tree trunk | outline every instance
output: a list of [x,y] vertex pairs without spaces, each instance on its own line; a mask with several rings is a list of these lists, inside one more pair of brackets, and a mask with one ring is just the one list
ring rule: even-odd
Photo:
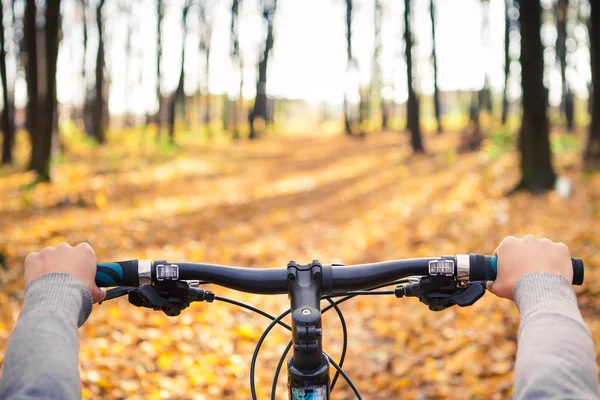
[[[187,36],[187,16],[190,5],[190,0],[187,0],[183,8],[182,20],[183,30],[183,34],[181,52],[181,62],[178,85],[175,91],[173,102],[175,103],[171,107],[170,112],[175,113],[177,108],[179,109],[182,116],[183,123],[185,124],[186,106],[184,86],[185,78],[184,68],[185,64],[185,51]],[[171,144],[175,144],[175,131],[174,127],[175,115],[169,115],[169,140]],[[170,122],[172,118],[173,123]]]
[[471,93],[471,102],[469,108],[469,123],[462,135],[462,139],[458,149],[459,152],[470,152],[478,150],[480,148],[483,137],[481,130],[480,115],[481,107],[483,96],[483,91],[479,91]]
[[566,56],[567,51],[566,47],[567,35],[567,30],[566,25],[568,6],[568,0],[558,0],[555,6],[557,32],[556,51],[560,66],[561,73],[562,95],[560,108],[565,117],[568,131],[572,131],[574,126],[573,115],[574,111],[573,96],[571,89],[566,78],[566,69],[567,65]]
[[24,16],[24,32],[25,48],[27,55],[26,72],[27,94],[28,99],[26,109],[26,127],[29,134],[31,145],[31,151],[28,169],[34,170],[34,161],[37,157],[39,145],[39,134],[38,127],[40,126],[38,115],[39,104],[38,87],[38,59],[37,38],[38,32],[36,22],[37,9],[35,0],[26,0]]
[[510,11],[512,3],[512,0],[505,0],[505,18],[504,41],[504,81],[503,96],[502,115],[501,119],[503,127],[506,123],[509,110],[509,105],[507,93],[508,85],[508,80],[510,72],[510,64],[511,62],[509,50],[510,42],[510,33],[512,22],[510,16]]
[[592,77],[592,90],[590,98],[592,112],[592,116],[589,129],[589,133],[585,157],[586,159],[600,161],[600,4],[596,1],[591,1],[590,29],[590,53]]
[[439,92],[438,87],[438,68],[437,64],[436,43],[435,23],[436,17],[435,18],[436,13],[435,0],[430,0],[430,12],[432,31],[432,39],[433,43],[432,48],[432,56],[434,77],[434,107],[435,115],[437,123],[437,130],[438,134],[442,133],[443,129],[441,121],[441,109]]
[[83,57],[81,69],[81,76],[83,84],[83,93],[82,116],[84,130],[88,136],[93,136],[93,129],[91,126],[91,121],[90,108],[89,95],[87,85],[86,70],[87,48],[88,37],[87,30],[87,0],[80,0],[79,5],[80,3],[82,14],[83,45]]
[[405,27],[405,54],[407,66],[408,97],[407,104],[407,128],[411,133],[411,145],[414,153],[423,153],[424,151],[421,136],[420,127],[419,104],[419,100],[414,89],[413,74],[412,50],[413,42],[411,27],[411,0],[405,0],[405,13],[404,17]]
[[96,62],[95,81],[95,96],[92,104],[92,108],[91,112],[93,135],[97,142],[101,144],[105,143],[104,106],[104,72],[105,58],[103,32],[103,24],[102,9],[106,0],[100,0],[96,10],[96,19],[98,35],[98,46]]
[[4,28],[3,18],[4,19],[3,5],[0,2],[0,75],[2,83],[3,108],[0,121],[0,128],[3,134],[2,164],[11,164],[13,160],[14,134],[14,109],[13,94],[11,90],[9,94],[6,64],[6,54]]
[[161,28],[163,17],[163,4],[162,0],[157,0],[157,40],[156,47],[157,51],[156,68],[156,87],[157,109],[155,119],[157,126],[157,139],[160,138],[161,124],[161,107],[162,103],[161,84],[161,69],[162,47],[162,32]]
[[211,125],[211,106],[210,108],[211,98],[209,88],[209,77],[210,79],[209,71],[210,49],[210,43],[207,43],[205,50],[205,89],[206,87],[205,94],[206,99],[205,110],[205,115],[204,122],[206,131],[209,138],[212,136]]
[[540,36],[541,24],[541,5],[539,1],[520,0],[521,53],[520,58],[522,70],[522,100],[523,106],[522,125],[519,134],[519,146],[521,154],[521,180],[514,190],[528,190],[536,194],[552,188],[556,178],[552,165],[549,135],[549,125],[546,113],[547,105],[547,92],[543,82],[543,49]]
[[[238,20],[240,0],[232,0],[231,17],[230,31],[231,39],[231,46],[230,51],[233,64],[237,59],[240,75],[240,82],[243,82],[243,72],[241,55],[239,51],[239,37]],[[231,126],[232,136],[234,140],[239,139],[238,117],[238,102],[241,102],[242,96],[242,83],[240,83],[238,99],[234,101],[230,121],[231,119]]]
[[253,109],[249,116],[250,132],[249,139],[253,140],[258,137],[257,128],[255,125],[255,119],[258,117],[262,119],[265,124],[267,120],[267,97],[266,93],[267,75],[268,56],[273,47],[274,42],[273,29],[273,22],[276,8],[277,0],[274,0],[272,8],[263,10],[263,17],[267,23],[267,35],[264,52],[259,62],[258,80],[257,84],[255,101]]
[[[352,45],[352,18],[353,0],[346,0],[346,31],[347,49],[347,53],[348,69],[350,68],[353,62]],[[344,123],[345,133],[350,136],[353,134],[352,129],[352,120],[350,107],[350,103],[348,102],[346,93],[344,90]]]
[[125,49],[124,62],[125,82],[124,89],[125,91],[124,96],[125,112],[123,116],[125,125],[127,127],[131,127],[135,125],[134,119],[134,115],[133,115],[129,105],[130,101],[129,95],[133,80],[131,76],[132,54],[132,18],[131,8],[125,3],[124,9],[120,11],[126,18],[126,28]]
[[31,158],[32,169],[38,174],[37,181],[50,181],[50,164],[52,137],[57,104],[56,95],[56,65],[58,53],[59,40],[60,12],[60,0],[47,2],[45,19],[46,25],[43,34],[43,52],[45,57],[41,58],[44,65],[41,71],[40,76],[42,79],[39,92],[38,111],[35,117],[37,124],[36,128],[37,130],[34,142],[36,146],[32,153],[32,160]]

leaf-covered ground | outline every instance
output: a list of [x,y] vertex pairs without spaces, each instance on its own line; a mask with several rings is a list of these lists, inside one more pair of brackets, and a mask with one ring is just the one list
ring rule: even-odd
[[[429,156],[410,156],[404,135],[386,132],[355,141],[344,137],[274,138],[258,142],[204,146],[185,144],[183,149],[162,151],[151,146],[126,144],[101,148],[73,147],[56,170],[55,183],[24,189],[31,176],[6,170],[0,176],[0,250],[7,262],[0,266],[0,363],[23,298],[22,263],[27,253],[65,241],[74,244],[85,240],[92,244],[100,261],[139,258],[199,261],[253,267],[285,266],[288,260],[357,263],[399,258],[475,252],[490,254],[504,236],[531,233],[568,243],[574,256],[582,257],[587,265],[585,286],[577,289],[583,314],[596,342],[600,344],[600,234],[600,175],[582,173],[576,152],[563,150],[555,161],[557,172],[573,180],[573,195],[564,199],[553,192],[536,198],[523,193],[507,199],[502,194],[518,180],[517,154],[490,151],[456,156],[457,136],[427,137]],[[507,399],[512,388],[518,317],[514,304],[487,295],[472,307],[433,313],[413,298],[369,297],[347,302],[341,307],[349,323],[349,348],[345,369],[366,399],[387,398]],[[81,331],[81,372],[84,398],[127,399],[168,399],[249,398],[249,364],[256,340],[268,322],[265,318],[225,304],[195,304],[176,318],[131,306],[124,298],[98,305]],[[274,368],[290,335],[278,327],[261,350],[257,372],[259,398],[268,399]],[[276,314],[284,310],[288,301],[286,296],[261,297],[212,287],[218,295],[244,301]],[[334,313],[325,316],[324,350],[336,358],[341,352],[341,329]],[[333,398],[354,398],[347,385],[340,380]],[[278,398],[285,398],[285,378],[280,376]]]

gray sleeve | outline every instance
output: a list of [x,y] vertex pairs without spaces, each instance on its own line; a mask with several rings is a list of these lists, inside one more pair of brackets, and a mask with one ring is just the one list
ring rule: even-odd
[[85,322],[92,309],[92,297],[86,286],[74,276],[64,273],[50,273],[31,281],[26,288],[24,302],[20,315],[9,340],[3,364],[2,376],[0,380],[0,399],[6,400],[19,399],[80,399],[80,384],[78,355],[79,351],[78,327]]
[[543,272],[535,272],[526,275],[518,281],[513,290],[513,295],[520,313],[520,324],[515,372],[514,399],[600,399],[598,388],[598,369],[595,358],[594,343],[578,308],[576,295],[570,283],[564,276]]

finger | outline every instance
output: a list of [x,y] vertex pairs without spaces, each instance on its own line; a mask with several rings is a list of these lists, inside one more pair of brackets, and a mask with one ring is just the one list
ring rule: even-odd
[[39,257],[39,253],[37,252],[30,252],[26,257],[24,261],[24,265],[28,265],[27,264],[32,262],[35,258]]
[[495,255],[497,256],[500,250],[504,247],[505,247],[511,243],[517,242],[521,239],[518,239],[514,236],[506,236],[501,242],[498,246],[494,251],[493,255]]
[[74,247],[80,249],[82,249],[91,252],[94,256],[95,258],[95,252],[89,243],[85,242],[83,242]]
[[486,284],[486,286],[487,290],[493,293],[493,283],[495,282],[491,281],[487,281]]
[[106,291],[103,289],[95,287],[91,292],[93,301],[93,303],[97,303],[104,300],[106,296]]
[[55,247],[58,249],[67,248],[71,248],[71,247],[68,243],[64,242],[61,242],[60,244]]

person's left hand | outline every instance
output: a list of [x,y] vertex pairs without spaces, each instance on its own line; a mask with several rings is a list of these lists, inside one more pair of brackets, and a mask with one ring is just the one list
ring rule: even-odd
[[55,247],[46,247],[42,251],[30,253],[25,259],[24,268],[24,278],[26,286],[35,279],[45,274],[56,272],[68,273],[83,282],[90,291],[94,303],[101,301],[105,298],[106,292],[98,287],[95,282],[96,269],[96,257],[94,251],[88,243],[83,242],[75,247],[73,247],[66,243],[61,243]]

